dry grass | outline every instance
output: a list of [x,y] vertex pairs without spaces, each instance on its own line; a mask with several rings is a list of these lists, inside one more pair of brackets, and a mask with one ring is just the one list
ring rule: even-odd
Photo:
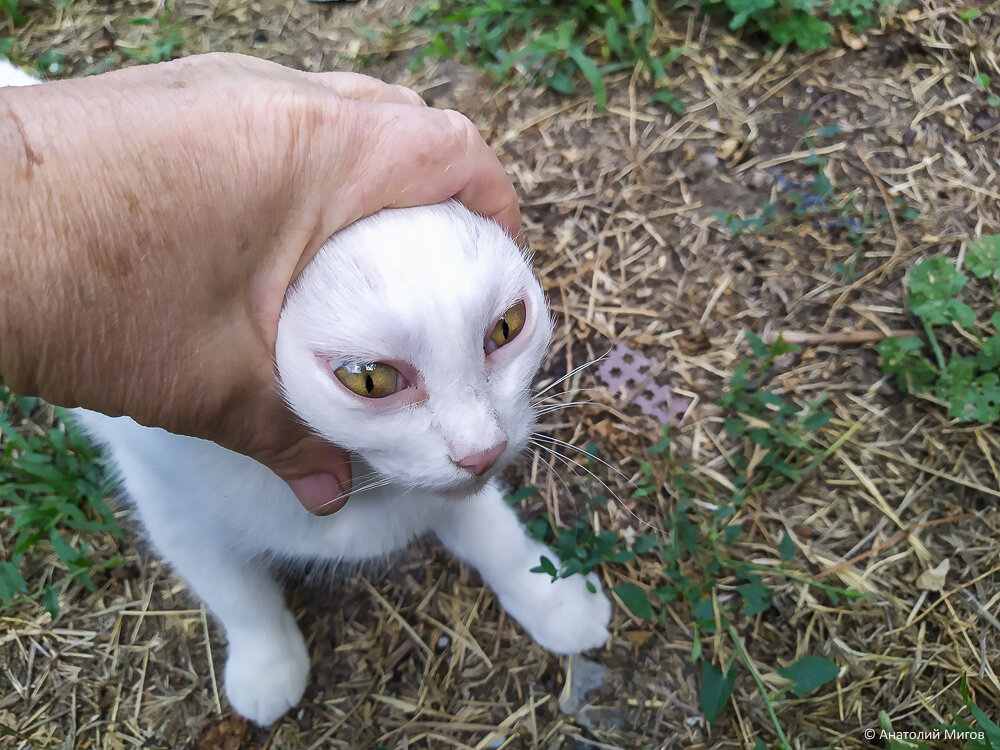
[[[476,121],[518,183],[536,263],[559,323],[545,376],[549,381],[623,341],[661,364],[657,378],[692,400],[676,432],[676,452],[710,483],[724,487],[731,445],[715,402],[736,364],[749,356],[741,331],[813,333],[802,352],[783,359],[771,387],[799,400],[826,394],[835,417],[820,436],[827,446],[856,426],[839,450],[802,484],[750,499],[739,514],[745,530],[737,554],[770,563],[783,530],[793,530],[803,574],[865,592],[866,598],[836,605],[794,582],[779,584],[771,610],[737,624],[744,644],[771,690],[783,684],[774,670],[807,653],[824,655],[845,667],[839,679],[807,698],[778,700],[775,710],[794,748],[866,748],[862,733],[884,710],[903,731],[948,721],[961,704],[958,681],[967,672],[979,707],[1000,716],[998,664],[1000,441],[996,427],[953,423],[933,402],[901,397],[881,374],[872,345],[839,334],[912,328],[903,308],[903,275],[916,259],[941,252],[957,259],[973,236],[1000,232],[1000,117],[970,79],[980,69],[1000,80],[997,12],[971,26],[957,20],[962,2],[926,0],[906,6],[887,28],[820,53],[768,55],[687,13],[669,17],[661,33],[685,50],[671,84],[689,106],[681,117],[642,104],[647,93],[624,74],[609,87],[609,110],[534,89],[496,88],[455,63],[408,73],[408,38],[382,50],[353,29],[357,23],[384,29],[400,5],[227,2],[106,3],[77,0],[69,8],[53,7],[19,31],[25,51],[64,50],[72,73],[101,69],[116,40],[141,33],[122,19],[167,10],[183,23],[184,51],[238,50],[308,69],[350,67],[355,52],[367,53],[364,71],[415,87],[433,104],[461,109]],[[656,629],[619,609],[609,644],[592,657],[609,668],[609,680],[594,698],[607,720],[589,730],[557,709],[564,665],[535,646],[503,614],[476,576],[431,548],[417,549],[390,569],[320,588],[299,585],[292,595],[315,662],[302,707],[265,732],[248,726],[229,711],[218,679],[223,651],[216,628],[157,559],[98,538],[98,555],[125,554],[127,565],[97,578],[97,595],[75,587],[63,598],[64,615],[53,624],[40,606],[26,605],[0,614],[0,721],[27,739],[0,738],[0,746],[105,748],[620,747],[734,748],[776,743],[762,700],[747,675],[737,682],[734,705],[710,728],[701,716],[689,614],[679,606]],[[919,211],[917,219],[873,226],[854,281],[830,271],[854,252],[847,239],[820,225],[794,222],[759,236],[731,239],[712,211],[750,213],[781,193],[777,179],[805,180],[806,133],[794,123],[807,112],[815,125],[840,125],[842,133],[815,145],[829,158],[828,177],[873,213],[900,196]],[[633,476],[659,430],[622,394],[603,392],[591,374],[578,381],[597,404],[560,412],[556,434],[580,444],[595,441],[605,457]],[[580,507],[550,459],[538,454],[511,479],[539,488],[524,512],[571,519]],[[603,506],[593,522],[621,533],[644,532],[636,517],[662,527],[670,496],[633,501],[626,483],[616,485],[622,503]],[[655,566],[635,563],[603,570],[608,585],[628,580],[655,585]],[[916,579],[945,558],[952,564],[942,593],[921,590]],[[704,645],[723,664],[732,647],[717,637]],[[44,576],[52,561],[39,557],[34,573]]]

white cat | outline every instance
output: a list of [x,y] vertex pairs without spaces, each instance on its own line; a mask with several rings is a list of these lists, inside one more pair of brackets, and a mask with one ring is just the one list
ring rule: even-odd
[[154,545],[219,619],[229,641],[224,684],[232,707],[247,718],[266,726],[298,703],[306,685],[309,661],[304,641],[270,568],[273,563],[354,562],[382,558],[430,531],[451,551],[477,569],[509,614],[543,647],[556,653],[576,653],[605,643],[611,607],[595,575],[557,580],[529,571],[549,550],[528,536],[504,500],[495,475],[524,449],[534,426],[529,387],[549,342],[551,325],[543,294],[522,252],[498,226],[450,202],[430,207],[385,210],[332,236],[288,293],[279,326],[275,359],[286,400],[304,423],[329,440],[351,451],[355,489],[347,505],[333,516],[315,517],[304,510],[284,483],[262,465],[215,444],[83,410],[74,412],[87,431],[106,447]]

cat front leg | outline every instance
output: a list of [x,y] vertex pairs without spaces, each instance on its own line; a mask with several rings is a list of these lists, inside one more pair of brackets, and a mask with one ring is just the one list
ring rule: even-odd
[[178,538],[163,531],[164,526],[154,526],[146,522],[154,543],[223,626],[228,640],[228,651],[224,674],[224,688],[230,703],[238,713],[260,725],[269,725],[300,702],[308,677],[309,659],[303,636],[286,604],[280,587],[265,566],[239,557],[218,538],[205,538],[200,535]]
[[[498,487],[492,481],[479,495],[460,501],[449,503],[436,520],[433,528],[440,540],[450,551],[476,568],[484,580],[495,592],[501,605],[518,622],[539,645],[554,653],[573,654],[602,645],[608,638],[611,605],[594,573],[586,577],[577,575],[553,581],[546,575],[530,572],[542,555],[554,555],[549,548],[528,536],[513,509],[506,504]],[[587,589],[588,581],[595,588],[596,594]]]

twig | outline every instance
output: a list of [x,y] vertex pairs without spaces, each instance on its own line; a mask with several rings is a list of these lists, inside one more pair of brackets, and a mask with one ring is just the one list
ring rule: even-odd
[[847,344],[864,343],[883,340],[890,337],[901,338],[918,336],[919,332],[912,329],[905,329],[901,330],[892,330],[887,332],[872,330],[828,332],[787,331],[769,334],[765,339],[766,344],[774,344],[780,336],[786,343],[809,346],[828,344]]
[[906,537],[913,531],[920,528],[969,519],[975,517],[974,514],[963,514],[909,525],[898,532],[889,539],[881,544],[848,560],[842,562],[829,569],[818,574],[817,579],[825,577],[877,553],[886,548],[894,545]]

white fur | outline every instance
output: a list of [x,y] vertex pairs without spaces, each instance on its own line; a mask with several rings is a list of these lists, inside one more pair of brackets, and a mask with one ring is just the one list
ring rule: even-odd
[[[331,237],[289,292],[279,325],[275,358],[287,401],[302,420],[321,435],[351,451],[356,488],[347,505],[329,518],[306,513],[283,481],[257,462],[212,443],[77,409],[76,418],[108,450],[152,542],[220,621],[230,644],[224,680],[230,702],[238,712],[260,724],[269,724],[300,701],[310,665],[305,643],[270,568],[283,561],[320,565],[381,559],[431,530],[453,554],[475,567],[508,611],[541,646],[558,653],[574,653],[601,645],[606,639],[611,605],[603,593],[591,594],[581,576],[556,581],[529,571],[548,550],[527,536],[494,479],[499,469],[524,449],[534,424],[528,389],[550,339],[550,322],[542,291],[521,252],[498,226],[451,202],[431,207],[385,210]],[[350,394],[332,373],[344,359],[399,363],[413,380],[413,389],[380,402]],[[500,315],[523,298],[528,316],[521,334],[488,356],[483,342]],[[508,446],[491,470],[479,478],[455,463],[459,458],[492,447],[504,439]],[[20,72],[0,60],[0,85],[22,80]]]
[[25,86],[37,84],[37,80],[4,58],[0,58],[0,87],[7,86]]

